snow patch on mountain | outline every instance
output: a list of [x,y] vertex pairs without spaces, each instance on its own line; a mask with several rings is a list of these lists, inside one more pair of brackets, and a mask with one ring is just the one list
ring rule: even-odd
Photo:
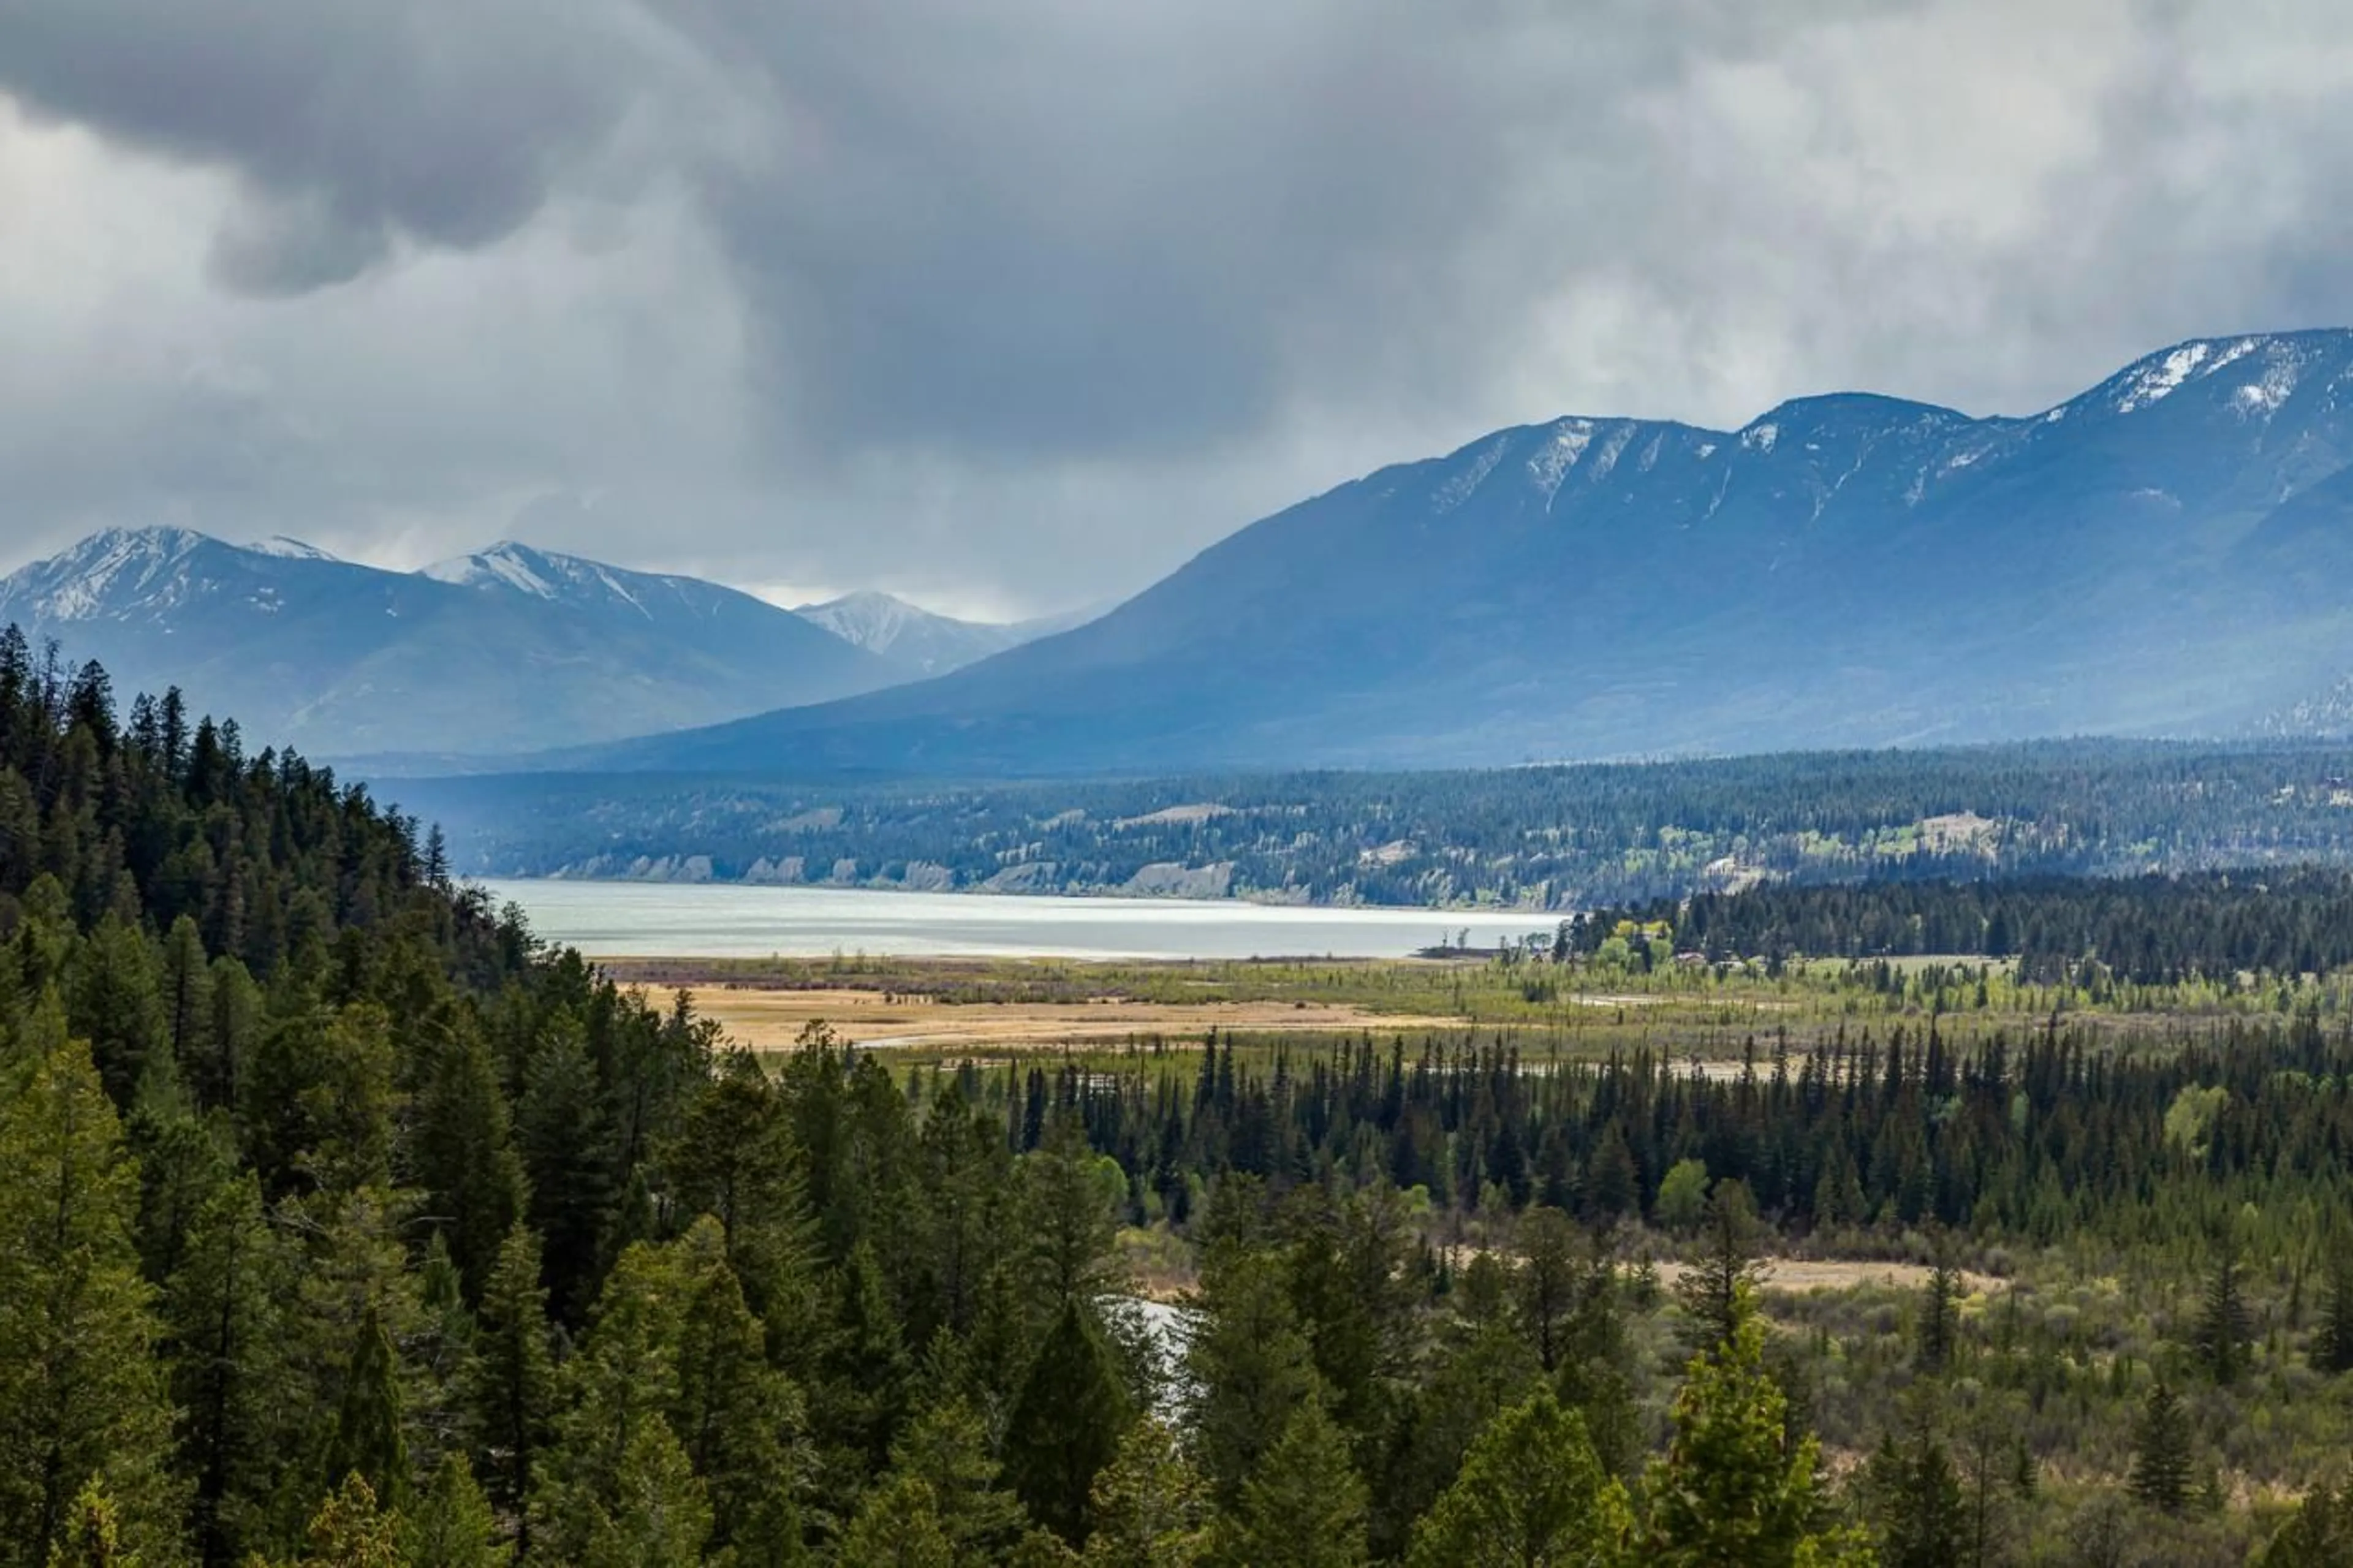
[[2168,352],[2159,363],[2144,366],[2133,375],[2116,408],[2119,414],[2130,415],[2164,399],[2184,384],[2212,353],[2211,344],[2197,341]]
[[79,622],[177,602],[189,592],[187,559],[210,542],[203,535],[180,528],[105,529],[63,554],[26,568],[5,581],[0,602],[17,601],[23,609],[11,611],[36,621]]
[[1536,489],[1550,501],[1569,472],[1576,467],[1592,440],[1594,426],[1589,419],[1568,417],[1554,422],[1545,443],[1527,461],[1527,469]]
[[340,558],[326,551],[305,542],[282,535],[274,535],[264,539],[252,542],[241,547],[251,552],[280,559],[299,560],[340,563]]
[[512,542],[501,542],[481,552],[437,563],[423,568],[422,575],[454,585],[478,587],[501,585],[535,597],[553,600],[559,595],[556,585],[533,567],[547,563],[546,556]]

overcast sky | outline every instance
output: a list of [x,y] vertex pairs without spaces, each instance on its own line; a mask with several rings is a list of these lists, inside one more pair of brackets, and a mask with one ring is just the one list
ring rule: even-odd
[[1040,613],[1128,594],[1251,519],[1378,464],[1447,449],[1489,428],[1569,413],[1660,415],[1736,426],[1788,395],[1861,387],[1990,412],[2031,412],[2182,336],[2353,321],[2353,22],[2341,0],[896,0],[872,5],[782,0],[0,0],[0,570],[104,525],[177,522],[238,539],[288,532],[355,557],[409,566],[507,536],[638,566],[697,572],[784,595],[877,585],[967,614]]

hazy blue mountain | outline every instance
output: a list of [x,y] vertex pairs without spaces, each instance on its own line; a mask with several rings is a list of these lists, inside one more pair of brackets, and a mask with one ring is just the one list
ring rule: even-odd
[[1082,623],[1088,615],[1060,616],[1006,624],[971,622],[928,611],[885,593],[865,590],[825,602],[798,605],[795,613],[846,640],[882,658],[912,679],[948,673],[992,655]]
[[122,690],[179,684],[197,705],[237,715],[250,732],[326,757],[398,752],[504,754],[680,727],[877,688],[899,677],[888,664],[773,605],[702,581],[628,572],[509,542],[410,574],[342,561],[297,541],[275,540],[241,547],[183,530],[106,531],[0,581],[0,620],[59,641],[69,658],[100,658]]
[[1496,432],[1444,457],[1384,468],[1242,530],[1108,616],[925,683],[572,756],[573,765],[765,771],[836,767],[956,772],[1371,763],[1470,763],[2103,732],[2234,733],[2353,671],[2353,333],[2333,331],[2195,341],[2150,354],[2077,397],[2030,418],[1987,418],[1876,395],[1842,395],[1790,401],[1736,432],[1639,420],[1575,417]]

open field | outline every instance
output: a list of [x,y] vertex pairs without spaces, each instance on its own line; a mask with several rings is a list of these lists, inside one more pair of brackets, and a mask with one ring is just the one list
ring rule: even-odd
[[1111,962],[861,956],[824,959],[615,958],[598,962],[617,981],[659,993],[683,989],[732,1038],[759,1050],[786,1049],[815,1021],[853,1044],[904,1051],[912,1062],[999,1058],[1029,1048],[1109,1055],[1138,1047],[1192,1049],[1213,1030],[1250,1046],[1359,1034],[1415,1039],[1435,1035],[1509,1040],[1528,1061],[1598,1059],[1642,1051],[1719,1078],[1831,1041],[1936,1028],[1954,1042],[2047,1029],[2055,1016],[2144,1046],[2200,1037],[2232,1019],[2277,1014],[2291,1005],[2331,1017],[2353,1010],[2353,994],[2340,980],[2232,993],[2213,984],[2125,988],[2098,995],[2076,987],[2022,984],[2008,963],[1923,958],[1855,966],[1838,960],[1788,964],[1777,972],[1665,966],[1648,972],[1602,965],[1463,959]]
[[719,1021],[730,1037],[758,1050],[791,1047],[807,1025],[822,1020],[840,1039],[867,1047],[985,1048],[994,1055],[1026,1047],[1113,1044],[1140,1037],[1202,1035],[1210,1030],[1263,1035],[1461,1027],[1465,1017],[1376,1013],[1358,1005],[1207,1000],[1191,1004],[1151,1003],[1110,994],[1079,1002],[945,1002],[931,995],[839,989],[778,990],[728,985],[696,992],[698,1011]]

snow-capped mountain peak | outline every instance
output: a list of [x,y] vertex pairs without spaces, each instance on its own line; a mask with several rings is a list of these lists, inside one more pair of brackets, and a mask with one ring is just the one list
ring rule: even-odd
[[341,558],[315,545],[284,535],[273,535],[267,538],[252,542],[241,547],[251,552],[280,559],[312,561],[332,563],[343,563]]
[[697,579],[624,570],[579,557],[542,550],[512,541],[502,541],[477,552],[438,563],[424,568],[420,574],[450,584],[486,591],[512,593],[553,603],[625,607],[651,620],[659,610],[707,616],[733,594],[730,591]]
[[90,620],[184,596],[188,587],[188,559],[215,541],[183,528],[160,526],[136,529],[109,528],[93,534],[68,552],[24,569],[0,584],[0,602],[23,606],[15,612],[25,619],[62,623]]
[[1004,625],[966,621],[928,611],[881,591],[865,590],[828,601],[797,606],[794,613],[858,647],[886,658],[912,674],[939,675],[1062,628],[1058,621]]

